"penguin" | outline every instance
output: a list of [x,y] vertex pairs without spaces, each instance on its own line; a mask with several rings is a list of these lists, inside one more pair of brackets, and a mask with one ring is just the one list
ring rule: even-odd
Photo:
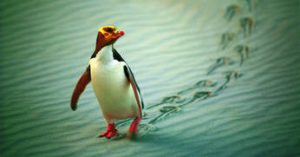
[[94,52],[91,57],[88,66],[78,81],[74,89],[71,99],[71,108],[74,112],[77,108],[77,103],[86,86],[91,82],[94,92],[100,106],[104,118],[107,124],[107,128],[105,132],[101,133],[99,137],[103,137],[109,139],[119,134],[115,124],[116,120],[132,118],[133,120],[129,128],[127,136],[129,138],[133,138],[137,137],[138,127],[142,119],[142,109],[144,108],[144,104],[140,90],[132,71],[126,62],[113,46],[116,41],[125,34],[125,33],[114,26],[104,26],[99,28]]

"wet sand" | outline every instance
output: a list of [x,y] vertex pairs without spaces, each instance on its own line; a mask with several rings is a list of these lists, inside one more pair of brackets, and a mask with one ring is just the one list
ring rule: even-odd
[[[8,0],[0,3],[0,153],[0,157],[27,156],[76,156],[80,157],[85,156],[207,156],[250,157],[254,156],[291,157],[300,155],[300,111],[299,38],[299,1],[295,0],[286,1],[274,0],[182,1],[151,1],[147,2],[133,1],[69,1],[30,1],[22,3]],[[126,31],[126,35],[114,45],[130,65],[141,88],[145,102],[145,115],[141,125],[138,140],[132,141],[122,138],[111,140],[100,139],[96,138],[105,128],[105,123],[90,84],[80,99],[77,111],[73,112],[69,105],[70,97],[77,80],[88,64],[88,60],[93,51],[98,27],[113,24]],[[126,134],[130,120],[117,122],[121,134]]]

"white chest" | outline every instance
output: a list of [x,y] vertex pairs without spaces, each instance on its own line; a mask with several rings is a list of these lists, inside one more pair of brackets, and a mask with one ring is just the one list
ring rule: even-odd
[[98,90],[107,91],[104,93],[117,91],[121,90],[126,87],[127,84],[125,74],[124,76],[123,68],[124,64],[122,64],[122,62],[113,61],[112,63],[108,64],[104,64],[100,62],[95,59],[91,59],[90,63],[91,69],[91,79],[93,86],[94,90]]

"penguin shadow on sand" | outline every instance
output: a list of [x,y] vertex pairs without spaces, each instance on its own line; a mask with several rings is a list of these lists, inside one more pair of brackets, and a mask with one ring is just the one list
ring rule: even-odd
[[[223,17],[229,23],[237,24],[235,25],[240,28],[238,31],[233,29],[225,32],[220,35],[220,44],[221,50],[225,55],[216,59],[214,63],[207,69],[207,76],[212,79],[199,80],[194,84],[183,89],[177,92],[173,95],[167,96],[163,98],[157,103],[146,105],[145,111],[143,115],[143,120],[140,126],[139,133],[143,140],[147,141],[149,137],[143,136],[159,129],[154,125],[160,121],[173,116],[184,111],[184,108],[191,104],[198,104],[202,101],[204,101],[212,97],[217,96],[233,83],[244,75],[238,70],[250,56],[250,55],[255,49],[250,46],[248,42],[253,32],[254,20],[252,13],[257,4],[257,0],[241,0],[241,5],[233,4],[228,6]],[[128,126],[130,120],[123,120],[116,124],[120,127]],[[214,77],[216,74],[222,77]],[[243,16],[242,13],[247,14],[247,16]],[[226,70],[229,66],[232,68]]]

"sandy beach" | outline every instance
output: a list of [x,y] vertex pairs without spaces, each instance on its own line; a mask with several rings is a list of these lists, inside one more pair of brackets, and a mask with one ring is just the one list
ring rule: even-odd
[[[92,0],[88,1],[70,0],[52,1],[48,0],[42,1],[32,0],[23,2],[4,0],[0,5],[0,157],[57,157],[61,156],[84,157],[125,157],[129,156],[158,157],[293,157],[300,156],[300,73],[299,36],[300,0],[225,0],[150,1]],[[104,25],[114,25],[127,32],[114,46],[130,65],[143,94],[145,105],[145,114],[140,127],[138,140],[132,141],[122,137],[110,140],[102,139],[96,137],[107,127],[90,84],[80,99],[77,111],[72,111],[70,107],[70,98],[77,80],[88,64],[90,56],[93,52],[98,28]],[[127,133],[130,120],[124,120],[117,123],[121,136]]]

